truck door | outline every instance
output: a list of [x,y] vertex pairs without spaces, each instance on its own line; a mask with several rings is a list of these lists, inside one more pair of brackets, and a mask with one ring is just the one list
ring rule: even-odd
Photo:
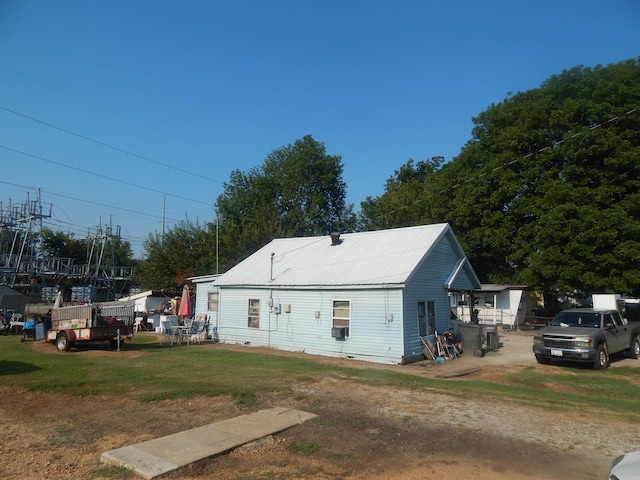
[[608,312],[604,314],[604,327],[605,335],[610,353],[616,353],[628,348],[629,340],[627,329],[623,324],[621,318],[617,312]]

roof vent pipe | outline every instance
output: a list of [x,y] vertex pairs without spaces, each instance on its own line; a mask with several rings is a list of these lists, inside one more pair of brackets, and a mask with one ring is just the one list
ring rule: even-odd
[[275,253],[273,252],[271,253],[270,270],[270,282],[274,281],[273,280],[273,266]]
[[341,241],[340,236],[341,234],[338,232],[334,232],[330,234],[332,247],[338,245],[342,243],[342,239]]

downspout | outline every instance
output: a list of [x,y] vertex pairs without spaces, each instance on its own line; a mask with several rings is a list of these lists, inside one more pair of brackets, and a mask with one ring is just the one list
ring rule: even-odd
[[218,338],[218,342],[220,342],[221,337],[220,333],[221,317],[222,304],[221,300],[220,289],[221,288],[217,287],[218,297],[218,310],[216,313],[216,323],[214,327],[213,337],[212,340],[215,341],[216,335]]
[[[266,346],[270,347],[270,343],[271,325],[271,317],[273,310],[273,300],[272,289],[270,289],[269,292],[269,301],[270,309],[268,319],[269,317],[268,326],[268,345]],[[272,261],[272,265],[273,263],[273,254],[274,256],[273,252],[271,257]]]
[[[269,291],[269,302],[270,308],[268,318],[269,318],[268,323],[268,347],[270,347],[271,321],[271,316],[273,312],[273,301],[272,288]],[[273,268],[275,252],[272,252],[270,258],[270,278],[269,282],[271,283],[273,280]]]

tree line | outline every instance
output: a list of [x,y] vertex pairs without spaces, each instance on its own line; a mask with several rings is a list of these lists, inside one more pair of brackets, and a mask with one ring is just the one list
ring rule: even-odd
[[328,154],[323,143],[308,135],[270,153],[261,165],[246,171],[233,171],[215,205],[219,221],[198,224],[184,219],[163,235],[152,233],[144,243],[145,257],[137,263],[137,282],[147,288],[177,288],[189,277],[224,272],[274,238],[372,230],[442,222],[449,222],[482,282],[524,284],[551,293],[608,292],[640,297],[640,58],[605,66],[588,67],[578,66],[550,77],[535,89],[510,95],[474,117],[471,138],[450,162],[439,156],[417,161],[409,159],[388,178],[382,196],[365,198],[356,214],[353,205],[347,203],[341,156]]

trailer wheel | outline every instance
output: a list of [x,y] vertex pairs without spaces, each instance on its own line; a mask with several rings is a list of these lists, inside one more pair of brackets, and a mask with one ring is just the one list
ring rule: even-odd
[[70,347],[70,342],[68,337],[66,333],[64,332],[60,332],[56,338],[56,346],[59,351],[64,352],[68,351]]

